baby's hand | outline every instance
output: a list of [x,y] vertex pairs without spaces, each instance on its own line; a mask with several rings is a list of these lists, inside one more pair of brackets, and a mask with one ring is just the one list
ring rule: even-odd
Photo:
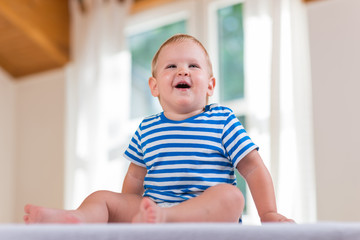
[[268,212],[261,216],[261,222],[282,222],[295,223],[295,221],[291,219],[289,219],[282,215],[276,212]]

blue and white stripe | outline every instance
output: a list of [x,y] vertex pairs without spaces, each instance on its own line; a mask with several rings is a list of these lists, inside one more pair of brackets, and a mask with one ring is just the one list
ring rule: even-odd
[[250,139],[242,125],[229,108],[214,104],[206,106],[204,112],[191,118],[181,121],[171,121],[162,113],[145,118],[134,135],[124,156],[133,163],[147,168],[147,174],[144,180],[145,196],[151,197],[155,202],[180,202],[197,196],[209,187],[222,183],[237,184],[234,172],[235,167],[244,156],[257,147]]

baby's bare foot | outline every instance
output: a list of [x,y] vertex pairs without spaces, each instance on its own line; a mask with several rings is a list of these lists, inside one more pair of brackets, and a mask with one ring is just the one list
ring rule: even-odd
[[140,204],[140,208],[138,213],[134,217],[132,222],[135,223],[159,223],[164,222],[166,221],[164,209],[160,207],[154,202],[151,199],[147,198],[143,198]]
[[45,208],[29,204],[27,205],[26,205],[24,209],[26,214],[24,217],[24,221],[29,224],[32,223],[79,223],[81,222],[79,218],[74,214],[74,211],[63,210],[59,209]]

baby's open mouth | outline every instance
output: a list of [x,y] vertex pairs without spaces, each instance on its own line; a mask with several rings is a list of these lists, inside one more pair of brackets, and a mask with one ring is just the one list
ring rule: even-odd
[[178,83],[175,87],[175,88],[179,88],[183,89],[190,88],[190,85],[186,83]]

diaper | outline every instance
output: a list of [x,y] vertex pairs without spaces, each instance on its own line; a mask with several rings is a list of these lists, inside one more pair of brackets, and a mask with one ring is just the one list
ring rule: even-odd
[[179,202],[164,202],[156,204],[160,207],[168,208],[171,207],[175,206],[179,204]]

